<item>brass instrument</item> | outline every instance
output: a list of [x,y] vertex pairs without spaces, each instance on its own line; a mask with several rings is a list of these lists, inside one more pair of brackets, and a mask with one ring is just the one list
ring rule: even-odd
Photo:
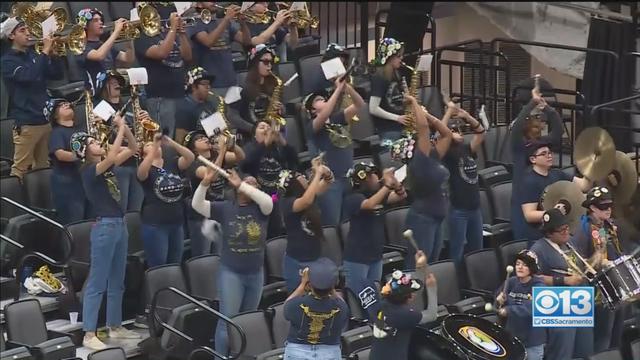
[[[125,23],[121,32],[115,42],[129,41],[140,37],[140,29],[149,37],[157,36],[160,32],[161,26],[161,22],[159,14],[153,6],[146,3],[142,3],[138,5],[138,12],[139,20],[132,21],[128,21]],[[115,26],[115,22],[103,26],[103,30],[112,30]]]
[[[260,14],[256,13],[248,9],[242,12],[241,12],[236,16],[235,20],[238,21],[242,18],[248,23],[257,24],[268,24],[273,18],[269,15],[270,13],[269,9],[266,13]],[[224,10],[224,14],[227,15],[228,8],[217,4],[212,5],[218,9]]]
[[[56,56],[65,56],[67,52],[67,48],[73,55],[79,55],[84,52],[86,45],[86,34],[83,27],[80,25],[74,25],[68,35],[60,37],[53,37],[52,54]],[[36,42],[34,48],[35,52],[38,54],[42,53],[44,46],[43,38],[31,38],[30,40]]]
[[139,99],[139,93],[136,85],[131,85],[131,92],[132,108],[134,119],[134,134],[137,143],[140,148],[143,148],[145,143],[153,141],[155,135],[160,128],[159,124],[149,119],[145,119],[139,120],[137,115],[141,110]]
[[[200,11],[200,13],[192,16],[180,17],[185,23],[184,27],[188,27],[195,26],[197,23],[198,18],[205,24],[211,23],[212,18],[212,14],[208,9],[204,9]],[[162,19],[160,21],[163,26],[169,27],[170,19]]]
[[[406,63],[402,62],[402,65],[411,71],[412,75],[411,74],[410,84],[408,87],[404,76],[402,79],[405,90],[411,97],[417,98],[417,92],[420,80],[420,76],[418,71],[413,67],[407,65]],[[410,135],[416,133],[416,116],[414,113],[413,106],[410,104],[405,104],[405,115],[408,119],[409,125],[407,125],[404,131]]]
[[283,87],[283,81],[271,71],[271,76],[273,76],[276,82],[276,85],[270,98],[269,105],[265,116],[265,120],[268,121],[275,129],[275,125],[284,126],[286,125],[286,119],[279,115],[277,105],[280,101],[282,95]]
[[[319,18],[315,17],[310,14],[305,3],[305,10],[295,10],[291,11],[291,17],[290,24],[296,24],[299,29],[303,29],[309,27],[315,30],[319,25]],[[289,9],[291,5],[286,3],[282,3],[278,4],[285,9]]]
[[214,134],[214,138],[217,135],[221,135],[227,138],[226,142],[227,150],[231,150],[235,146],[236,140],[236,136],[229,131],[230,125],[228,120],[225,115],[225,102],[223,97],[210,91],[209,90],[209,95],[213,97],[217,97],[218,101],[217,112],[219,112],[222,117],[227,125],[227,126],[222,132],[218,134]]
[[85,114],[87,130],[88,135],[95,139],[99,142],[101,147],[107,152],[109,148],[109,137],[111,129],[106,123],[107,119],[96,119],[93,113],[94,105],[93,106],[91,91],[89,90],[85,90]]
[[326,168],[329,168],[330,173],[327,178],[327,176],[323,176],[322,179],[327,180],[325,181],[333,182],[335,178],[335,177],[332,171],[328,166],[324,157],[325,156],[325,152],[321,152],[320,154],[311,160],[311,164],[312,164],[309,180],[310,180],[315,176],[315,172],[314,167],[317,165],[324,165],[328,167]]
[[10,15],[12,17],[16,17],[22,19],[33,35],[37,37],[42,37],[42,30],[41,23],[52,15],[55,17],[56,25],[56,33],[62,32],[64,29],[69,17],[66,10],[61,7],[54,8],[53,10],[36,10],[33,4],[23,2],[19,2],[11,6]]

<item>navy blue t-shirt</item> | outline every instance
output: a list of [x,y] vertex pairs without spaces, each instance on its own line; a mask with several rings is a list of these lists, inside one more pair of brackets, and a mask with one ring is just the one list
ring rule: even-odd
[[354,192],[346,196],[343,203],[343,213],[347,219],[350,219],[350,229],[344,249],[344,260],[357,263],[368,264],[381,260],[383,252],[385,240],[385,236],[383,210],[383,205],[374,210],[362,210],[361,205],[371,194],[363,194],[358,192]]
[[[389,81],[377,74],[372,76],[371,81],[371,97],[378,97],[382,100],[379,105],[381,109],[394,114],[400,115],[404,115],[404,105],[403,101],[404,97],[401,87],[401,83],[398,81]],[[391,131],[399,131],[403,130],[403,126],[398,122],[371,115],[377,133]]]
[[[225,189],[228,183],[228,181],[222,176],[218,176],[207,189],[205,199],[209,201],[223,201],[225,197]],[[201,161],[196,158],[186,171],[186,174],[189,179],[192,193],[194,192],[200,184],[202,179],[198,178],[196,174],[197,169],[202,166],[206,166]],[[203,219],[203,216],[192,208],[189,200],[188,205],[188,217],[191,219]]]
[[187,132],[197,130],[205,130],[200,122],[213,114],[217,111],[218,102],[218,98],[216,97],[209,101],[210,99],[201,103],[194,100],[191,95],[187,95],[176,104],[176,123],[175,127],[178,129],[183,129]]
[[[534,252],[538,257],[539,275],[554,276],[564,276],[566,275],[552,270],[556,269],[563,271],[568,271],[568,264],[562,255],[555,249],[551,245],[548,240],[544,238],[540,238],[531,246],[530,250]],[[564,252],[571,259],[578,264],[576,257],[565,243],[564,245],[559,245],[560,250]]]
[[148,84],[144,86],[148,98],[182,98],[184,95],[184,83],[186,75],[186,65],[180,53],[180,37],[176,35],[173,47],[169,54],[165,59],[157,60],[146,57],[146,51],[151,47],[155,45],[160,45],[161,41],[166,37],[167,32],[163,31],[162,33],[153,37],[149,37],[142,33],[139,39],[135,39],[135,49],[136,55],[141,67],[146,67],[148,74]]
[[[522,178],[522,186],[518,194],[513,194],[519,198],[518,204],[535,203],[540,204],[540,199],[546,187],[558,181],[563,180],[571,181],[572,177],[557,169],[550,169],[548,175],[544,176],[534,171],[532,167],[528,168]],[[527,223],[521,208],[515,208],[512,217],[512,223],[517,224],[522,227],[521,230],[522,234],[517,234],[521,238],[526,238],[531,242],[543,237],[542,233],[538,230],[539,224],[532,224]],[[537,209],[542,210],[539,204]]]
[[211,218],[219,222],[222,226],[223,238],[221,254],[221,260],[224,265],[235,272],[245,274],[256,273],[262,268],[264,256],[265,241],[267,233],[268,217],[261,212],[257,204],[253,203],[245,206],[240,206],[236,203],[231,201],[215,201],[211,203]]
[[83,53],[76,56],[78,66],[86,72],[95,86],[96,76],[99,72],[104,72],[116,68],[116,61],[119,51],[113,47],[107,53],[105,57],[102,61],[92,61],[87,59],[88,54],[90,51],[98,49],[105,43],[99,40],[87,41],[85,49]]
[[349,309],[346,303],[342,299],[330,297],[322,298],[317,298],[310,294],[294,298],[286,302],[284,306],[284,316],[291,324],[287,341],[293,343],[315,345],[339,345],[342,331],[348,320],[349,316]]
[[82,183],[88,200],[92,206],[94,212],[97,217],[117,217],[121,218],[124,216],[119,203],[119,190],[115,176],[111,170],[99,175],[96,174],[96,167],[97,163],[89,163],[81,167],[81,173]]
[[[319,131],[313,131],[312,119],[308,123],[311,128],[310,130],[313,135],[313,141],[318,149],[325,152],[325,158],[328,165],[336,177],[344,177],[353,164],[353,142],[343,148],[337,146],[332,140],[329,131],[323,126]],[[337,124],[346,127],[345,131],[349,133],[348,125],[345,118],[344,111],[339,111],[329,116],[330,123]]]
[[208,33],[213,32],[223,20],[214,18],[210,23],[206,24],[199,20],[195,26],[187,28],[187,35],[192,39],[193,45],[194,57],[199,65],[205,69],[210,75],[214,75],[215,77],[212,87],[217,88],[229,87],[237,84],[237,80],[232,57],[231,44],[234,40],[235,36],[240,29],[240,25],[232,20],[222,33],[216,43],[212,47],[207,47],[197,40],[196,35],[201,32]]
[[[265,44],[268,45],[280,45],[284,40],[289,31],[287,27],[279,27],[271,37]],[[246,23],[249,29],[252,37],[258,36],[268,28],[272,23],[265,24],[259,23]]]
[[393,359],[404,360],[408,359],[408,352],[411,335],[414,327],[419,324],[422,319],[422,313],[413,309],[408,305],[395,305],[390,303],[384,298],[381,306],[384,317],[385,325],[395,330],[387,331],[387,336],[383,338],[373,338],[373,341],[369,358],[372,360],[382,360]]
[[74,132],[79,131],[74,127],[68,127],[60,125],[54,125],[49,140],[49,155],[53,172],[62,175],[73,177],[79,177],[79,169],[81,162],[78,160],[73,162],[61,161],[56,158],[55,153],[58,150],[71,151],[70,144],[70,138]]
[[506,302],[505,307],[507,311],[507,320],[505,328],[513,335],[520,339],[527,348],[543,344],[546,342],[546,332],[545,328],[537,327],[532,327],[532,287],[537,286],[545,286],[544,281],[539,276],[534,276],[526,283],[522,283],[514,275],[507,280],[507,285]]
[[[292,197],[284,197],[279,200],[281,211],[287,231],[287,243],[286,254],[291,257],[301,262],[306,262],[313,261],[319,258],[321,253],[321,248],[322,234],[315,234],[310,225],[310,221],[305,215],[305,211],[297,212],[293,212],[293,203],[298,198]],[[315,203],[311,206],[317,206]]]
[[451,175],[450,180],[450,188],[451,204],[455,209],[474,210],[480,206],[477,164],[475,159],[477,155],[471,152],[471,148],[470,144],[453,144],[443,159]]
[[414,201],[411,206],[414,211],[426,215],[440,218],[444,218],[448,211],[448,190],[449,170],[441,164],[437,151],[433,147],[428,157],[423,152],[418,149],[414,152],[414,156],[408,166],[408,179],[410,183],[410,191],[414,197]]
[[171,150],[163,146],[164,168],[160,168],[152,166],[149,172],[147,179],[141,182],[145,195],[141,215],[143,223],[159,225],[164,224],[181,224],[184,220],[183,216],[184,202],[182,201],[184,190],[184,183],[179,173],[177,156],[166,154]]

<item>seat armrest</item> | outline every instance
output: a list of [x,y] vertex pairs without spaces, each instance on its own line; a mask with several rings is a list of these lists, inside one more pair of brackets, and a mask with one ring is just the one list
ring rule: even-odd
[[47,335],[49,340],[52,339],[56,338],[67,337],[71,338],[72,337],[71,334],[54,330],[47,330]]
[[24,344],[16,341],[8,340],[6,342],[7,349],[20,347],[24,347],[28,349],[31,352],[34,347],[30,345]]
[[479,289],[461,289],[461,293],[466,297],[480,296],[484,299],[489,302],[494,300],[494,294],[488,291]]
[[510,223],[510,220],[503,218],[498,217],[494,217],[493,222],[494,226],[496,224],[506,223]]
[[395,251],[400,252],[405,257],[408,251],[407,247],[405,247],[398,245],[390,244],[386,244],[388,245],[384,245],[383,250],[384,248],[384,252],[388,252]]

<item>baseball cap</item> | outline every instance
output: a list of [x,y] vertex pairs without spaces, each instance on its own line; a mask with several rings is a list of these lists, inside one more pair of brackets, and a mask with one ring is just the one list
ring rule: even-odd
[[558,228],[563,225],[570,223],[568,217],[563,214],[559,209],[554,208],[549,210],[548,210],[543,214],[542,223],[540,230],[543,232],[547,232],[552,231]]
[[21,25],[24,25],[24,21],[18,18],[14,17],[11,17],[6,20],[0,24],[0,34],[2,38],[8,38],[9,35],[16,29]]
[[333,288],[336,284],[338,280],[338,269],[335,263],[330,258],[323,257],[313,262],[309,266],[309,282],[314,289],[323,290],[327,290]]

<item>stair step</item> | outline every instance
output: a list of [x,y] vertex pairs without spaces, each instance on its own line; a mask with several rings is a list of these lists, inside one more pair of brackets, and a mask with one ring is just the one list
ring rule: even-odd
[[[122,339],[114,339],[99,337],[108,347],[120,347],[124,349],[127,358],[133,358],[142,355],[142,349],[139,345],[140,343],[149,337],[149,333],[148,329],[140,329],[133,327],[134,320],[128,320],[123,322],[123,326],[141,335],[142,339],[134,339],[130,340]],[[87,359],[88,355],[95,351],[85,347],[81,346],[76,349],[76,356],[85,360]],[[80,322],[80,327],[82,326]]]

